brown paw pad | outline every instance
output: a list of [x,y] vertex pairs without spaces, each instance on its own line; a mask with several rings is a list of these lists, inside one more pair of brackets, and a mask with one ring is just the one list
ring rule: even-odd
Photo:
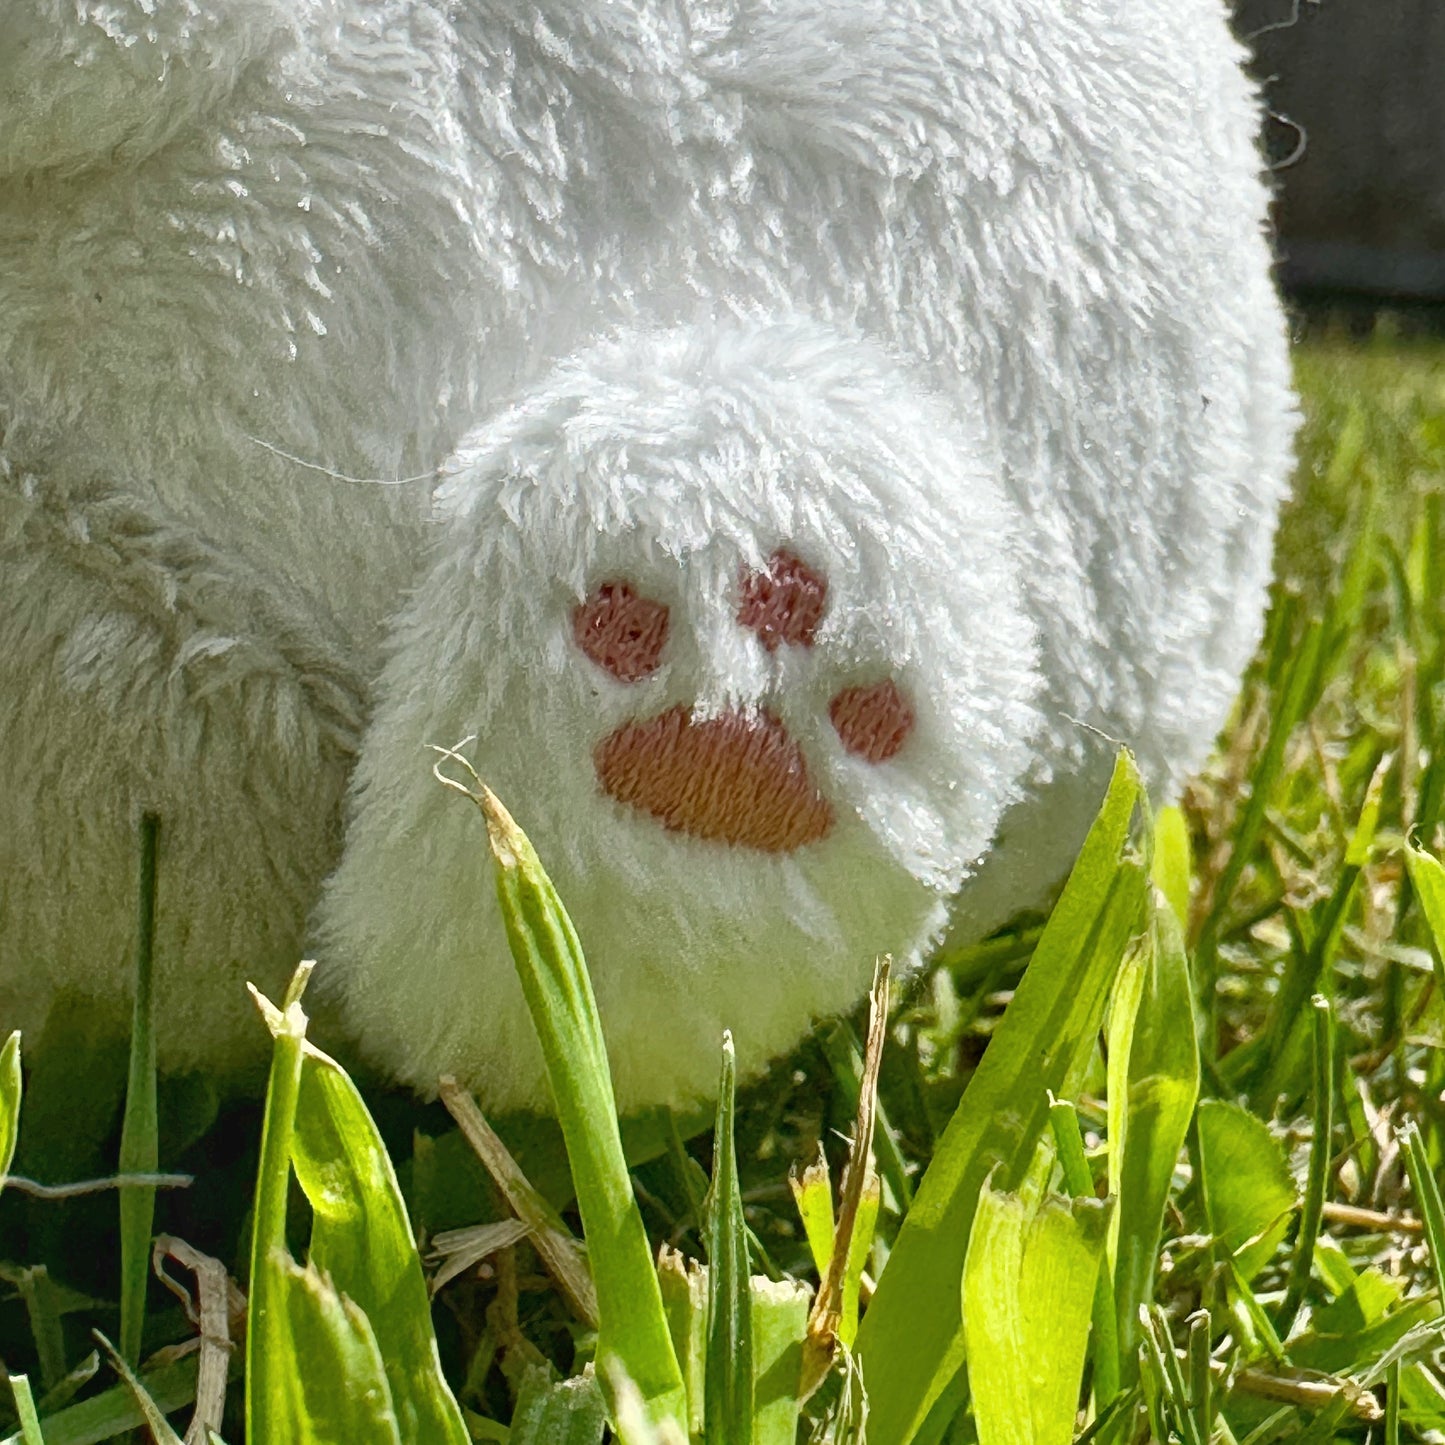
[[913,730],[915,717],[912,707],[890,678],[872,685],[847,688],[836,694],[828,705],[830,718],[845,750],[873,764],[885,762],[896,755]]
[[[827,836],[835,821],[834,809],[812,780],[802,750],[775,714],[734,711],[699,720],[681,703],[657,716],[629,721],[605,737],[594,750],[594,764],[601,787],[612,798],[649,815],[669,830],[767,852],[789,852]],[[669,608],[642,595],[625,579],[602,583],[572,614],[573,637],[583,654],[618,681],[633,684],[660,667],[669,632]],[[743,573],[736,619],[770,652],[782,645],[812,647],[827,606],[827,579],[792,553],[781,548],[771,555],[766,570]],[[829,718],[846,752],[878,765],[895,757],[915,728],[915,712],[892,679],[841,690],[829,702]]]
[[827,580],[790,551],[780,549],[771,554],[766,571],[743,573],[737,620],[741,626],[754,632],[767,650],[774,651],[781,644],[811,647],[826,608]]
[[811,780],[802,752],[777,717],[729,712],[714,718],[695,720],[681,704],[657,716],[623,725],[599,743],[593,755],[598,777],[610,797],[644,811],[667,828],[701,838],[773,852],[787,852],[825,837],[833,826],[833,811]]
[[669,631],[669,612],[666,606],[641,596],[625,580],[602,583],[573,613],[573,637],[581,651],[593,662],[620,682],[633,682],[648,676],[658,668]]

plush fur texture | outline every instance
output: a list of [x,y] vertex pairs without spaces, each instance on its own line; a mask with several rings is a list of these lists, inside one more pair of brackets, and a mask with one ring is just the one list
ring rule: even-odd
[[[272,986],[315,943],[319,978],[368,1058],[425,1092],[451,1069],[497,1106],[545,1104],[545,1088],[487,876],[479,819],[434,783],[427,744],[462,740],[552,869],[587,949],[624,1107],[701,1097],[713,1086],[722,1027],[753,1069],[862,992],[878,950],[913,962],[947,929],[974,936],[1049,896],[1084,834],[1118,738],[1132,745],[1161,796],[1203,759],[1257,636],[1294,418],[1254,137],[1259,113],[1217,0],[620,0],[118,3],[10,0],[0,27],[0,1014],[36,1030],[59,998],[85,998],[125,1027],[139,811],[162,814],[162,1063],[235,1069],[261,1049],[241,980]],[[628,681],[597,664],[576,609],[630,594],[667,611]],[[775,635],[749,619],[747,598],[782,566],[813,578],[809,616]],[[862,690],[890,701],[884,743],[845,722]],[[711,796],[698,757],[734,790],[749,778],[761,799]]]

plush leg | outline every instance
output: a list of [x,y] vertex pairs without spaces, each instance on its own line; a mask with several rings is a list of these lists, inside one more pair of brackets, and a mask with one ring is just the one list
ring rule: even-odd
[[269,1042],[245,993],[246,980],[275,991],[301,956],[306,913],[339,845],[339,803],[361,723],[362,693],[338,648],[289,605],[283,589],[255,577],[141,504],[100,491],[68,497],[13,469],[0,480],[0,570],[6,592],[0,634],[0,1020],[36,1035],[56,1009],[85,1014],[90,1034],[126,1035],[135,944],[139,818],[147,810],[160,818],[159,896],[156,950],[162,1067],[202,1067],[223,1074],[264,1060]]

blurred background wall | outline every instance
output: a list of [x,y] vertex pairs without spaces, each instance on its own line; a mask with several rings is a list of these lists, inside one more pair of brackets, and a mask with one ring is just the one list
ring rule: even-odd
[[1281,192],[1277,211],[1284,285],[1303,297],[1322,292],[1401,300],[1445,301],[1445,0],[1241,0],[1236,6],[1236,32],[1251,45],[1274,117],[1268,125],[1268,144]]

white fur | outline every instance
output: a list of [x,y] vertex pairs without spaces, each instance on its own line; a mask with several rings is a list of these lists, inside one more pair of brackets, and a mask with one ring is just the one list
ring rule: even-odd
[[[698,1097],[712,1086],[721,1027],[754,1067],[861,992],[877,949],[915,959],[946,926],[974,935],[1048,896],[1082,837],[1110,760],[1092,728],[1129,742],[1164,795],[1203,758],[1256,638],[1294,419],[1254,141],[1258,110],[1217,0],[611,0],[312,3],[10,0],[0,33],[0,1011],[33,1029],[65,992],[125,1017],[139,809],[161,811],[163,1062],[235,1066],[260,1046],[239,983],[276,984],[316,929],[327,987],[372,1059],[425,1091],[449,1067],[500,1104],[541,1102],[539,1069],[495,912],[477,820],[434,784],[425,747],[477,732],[476,760],[552,868],[587,947],[625,1105]],[[674,703],[774,710],[798,740],[839,821],[829,837],[783,858],[678,836],[602,795],[590,766],[597,738]],[[674,631],[660,672],[626,688],[597,672],[569,640],[570,607],[616,574],[669,602]],[[785,544],[829,576],[831,605],[815,649],[764,650],[735,621],[738,572]],[[893,675],[918,708],[918,730],[895,760],[870,767],[842,753],[825,712],[837,687]]]

